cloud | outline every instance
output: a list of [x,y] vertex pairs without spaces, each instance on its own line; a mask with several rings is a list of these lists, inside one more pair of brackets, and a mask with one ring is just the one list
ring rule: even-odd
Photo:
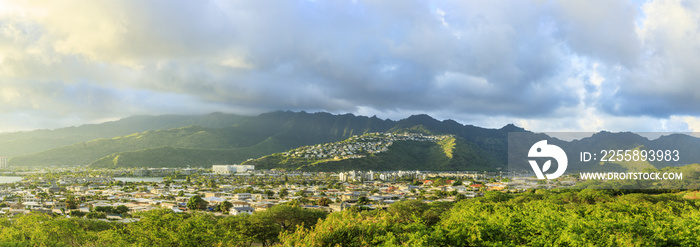
[[618,64],[625,66],[634,66],[641,50],[641,43],[636,34],[635,25],[638,16],[637,9],[632,2],[625,1],[587,0],[576,0],[572,1],[561,1],[552,4],[555,9],[553,14],[557,21],[555,35],[562,39],[572,51],[582,56],[590,57],[613,66]]
[[660,0],[646,3],[641,7],[645,17],[636,31],[642,47],[635,67],[618,69],[610,69],[609,74],[616,77],[615,82],[619,90],[609,96],[609,100],[602,105],[607,112],[618,115],[646,115],[665,118],[675,115],[698,115],[700,108],[696,107],[700,102],[700,89],[697,85],[697,80],[700,76],[700,62],[697,58],[700,54],[700,5],[689,2]]
[[[700,90],[694,81],[699,77],[698,5],[687,2],[659,0],[642,3],[623,1],[380,1],[282,1],[273,3],[262,1],[76,1],[11,1],[0,4],[0,101],[0,117],[22,119],[20,113],[38,118],[63,119],[71,123],[141,114],[229,112],[250,114],[279,109],[363,113],[399,118],[412,113],[422,113],[491,125],[519,122],[534,127],[538,125],[564,129],[608,128],[642,119],[659,121],[697,116],[699,112]],[[614,122],[593,116],[604,116]],[[46,126],[59,127],[60,122]]]

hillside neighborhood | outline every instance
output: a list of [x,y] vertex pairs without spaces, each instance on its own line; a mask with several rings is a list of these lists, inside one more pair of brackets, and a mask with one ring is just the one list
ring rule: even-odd
[[369,154],[376,154],[388,151],[390,146],[396,141],[427,141],[436,142],[452,136],[450,135],[425,135],[418,133],[402,133],[398,134],[388,133],[370,133],[359,136],[355,135],[344,141],[340,142],[314,145],[301,147],[282,154],[285,156],[304,158],[331,158],[335,159],[362,158]]

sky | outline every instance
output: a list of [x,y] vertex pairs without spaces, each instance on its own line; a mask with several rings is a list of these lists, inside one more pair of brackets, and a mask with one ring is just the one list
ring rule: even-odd
[[1,0],[0,5],[0,132],[55,128],[108,121],[136,115],[231,113],[249,115],[278,110],[345,113],[398,120],[414,114],[427,114],[435,118],[497,129],[510,123],[535,131],[609,131],[700,132],[700,1],[653,0],[649,1],[584,0],[562,1],[408,1],[402,0],[356,1],[221,1],[135,0],[113,1],[27,1]]

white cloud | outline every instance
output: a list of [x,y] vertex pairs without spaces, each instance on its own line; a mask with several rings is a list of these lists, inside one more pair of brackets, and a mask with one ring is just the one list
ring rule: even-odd
[[[28,117],[87,121],[147,113],[197,112],[218,111],[249,113],[281,109],[363,113],[395,118],[420,113],[493,127],[512,122],[534,129],[553,130],[594,130],[601,129],[660,130],[695,128],[692,119],[700,114],[700,87],[695,86],[700,74],[700,4],[667,0],[652,1],[642,4],[626,1],[459,1],[449,2],[361,1],[348,2],[334,1],[270,2],[254,1],[74,1],[3,1],[0,5],[0,105],[0,117],[24,120]],[[57,120],[51,127],[64,123]]]

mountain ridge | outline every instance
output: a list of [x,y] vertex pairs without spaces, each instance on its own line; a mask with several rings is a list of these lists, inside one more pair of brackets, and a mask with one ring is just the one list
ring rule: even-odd
[[[458,130],[466,126],[451,120],[439,121],[427,115],[413,116],[399,121],[347,114],[338,115],[322,112],[313,113],[284,111],[275,111],[252,117],[238,116],[232,117],[224,124],[219,123],[218,128],[203,127],[196,125],[182,126],[170,129],[149,130],[112,137],[94,139],[51,148],[39,152],[15,156],[10,159],[10,166],[46,166],[91,165],[98,167],[109,167],[105,160],[122,154],[142,156],[149,152],[160,152],[164,150],[195,151],[208,152],[228,159],[218,159],[217,164],[226,161],[237,163],[247,160],[305,145],[340,141],[354,135],[360,135],[372,132],[387,132],[412,128],[435,133],[482,132],[496,132],[500,130],[482,128],[471,126],[469,130]],[[152,117],[137,116],[126,119],[146,120]],[[137,166],[163,165],[162,161],[151,164],[142,163]],[[226,118],[227,114],[215,113],[204,116],[216,116]],[[180,120],[177,125],[184,125],[195,120]],[[183,166],[186,164],[173,164],[173,166]],[[260,146],[266,140],[273,140]],[[134,163],[125,166],[133,167]],[[164,147],[173,147],[165,150]]]
[[[651,140],[634,133],[625,132],[615,133],[604,131],[579,140],[564,141],[539,133],[533,133],[512,124],[496,129],[461,124],[453,120],[438,120],[424,114],[412,116],[398,121],[350,114],[336,115],[324,112],[310,113],[304,112],[276,111],[253,116],[244,116],[220,113],[197,116],[139,116],[126,119],[122,122],[112,122],[99,126],[90,125],[58,130],[51,135],[41,136],[42,131],[15,140],[34,141],[44,141],[64,135],[75,142],[57,147],[47,147],[37,152],[13,156],[9,160],[10,166],[42,167],[75,165],[107,168],[128,167],[170,167],[207,166],[215,164],[236,164],[287,151],[303,146],[337,142],[368,133],[413,133],[429,135],[452,135],[454,139],[448,153],[446,148],[437,144],[408,142],[400,143],[389,150],[388,154],[378,154],[361,159],[348,160],[324,164],[288,166],[288,169],[322,170],[326,171],[356,168],[381,170],[400,169],[443,170],[447,169],[492,171],[505,168],[508,163],[508,137],[510,133],[523,133],[526,142],[545,139],[571,152],[584,151],[596,152],[611,149],[634,149],[641,146],[659,150],[674,144],[682,144],[679,151],[693,162],[700,161],[700,154],[692,147],[700,147],[700,139],[685,135],[670,135]],[[616,171],[643,166],[639,164],[593,163],[581,163],[571,158],[569,172],[577,169],[599,171]],[[160,129],[129,133],[135,123],[146,123],[141,129],[178,126],[174,128]],[[0,135],[0,152],[4,152],[2,146],[12,144],[7,136]],[[656,169],[668,166],[668,162],[650,162]],[[92,135],[108,136],[90,140],[75,141]],[[511,169],[531,170],[526,160],[523,167],[507,167]],[[274,168],[285,165],[268,163],[260,167]],[[96,131],[108,129],[112,126],[122,126],[118,129],[105,132]],[[128,134],[109,137],[109,135],[122,131]],[[521,150],[518,157],[527,157],[526,150]],[[98,133],[75,136],[93,130]]]
[[241,115],[219,113],[215,112],[207,115],[170,115],[148,116],[141,115],[128,117],[113,121],[110,121],[98,124],[86,124],[78,126],[73,126],[55,129],[43,129],[27,131],[0,133],[0,155],[12,157],[30,154],[77,143],[90,141],[102,138],[111,138],[121,136],[152,130],[177,128],[192,125],[197,125],[207,127],[222,127],[236,124],[246,117]]

